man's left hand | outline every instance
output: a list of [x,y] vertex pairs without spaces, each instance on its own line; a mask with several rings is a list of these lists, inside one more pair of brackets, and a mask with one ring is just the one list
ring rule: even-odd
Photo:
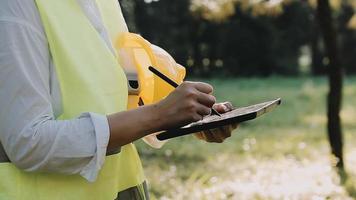
[[[230,137],[233,130],[235,130],[238,126],[238,124],[231,124],[233,125],[229,125],[217,128],[204,131],[195,134],[195,136],[199,139],[204,140],[210,143],[220,143],[224,142],[224,140]],[[220,113],[224,113],[232,111],[234,108],[230,102],[226,102],[224,103],[214,104],[213,108]]]

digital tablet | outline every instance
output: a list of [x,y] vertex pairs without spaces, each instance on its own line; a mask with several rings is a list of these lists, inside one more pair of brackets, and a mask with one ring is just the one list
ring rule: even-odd
[[206,116],[201,120],[179,128],[167,130],[157,135],[158,140],[164,140],[168,139],[182,136],[206,130],[212,129],[223,126],[242,122],[252,120],[262,115],[271,111],[279,105],[281,104],[281,99],[279,98],[274,100],[246,107],[237,108],[227,113],[221,114],[221,116],[214,115]]

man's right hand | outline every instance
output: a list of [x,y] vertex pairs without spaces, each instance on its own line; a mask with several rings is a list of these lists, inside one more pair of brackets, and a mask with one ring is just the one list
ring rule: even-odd
[[163,130],[175,127],[178,127],[186,125],[192,122],[195,122],[200,120],[205,116],[210,114],[212,106],[216,103],[216,98],[212,94],[213,90],[212,86],[206,83],[198,82],[183,82],[180,86],[176,88],[173,92],[164,99],[154,105],[158,111],[161,120],[161,129]]
[[183,126],[189,123],[201,120],[206,115],[210,115],[211,109],[215,102],[215,97],[211,95],[213,88],[209,84],[197,82],[184,82],[169,95],[158,103],[144,106],[134,109],[111,114],[107,116],[110,130],[110,137],[108,147],[109,150],[128,144],[147,135],[171,128]]

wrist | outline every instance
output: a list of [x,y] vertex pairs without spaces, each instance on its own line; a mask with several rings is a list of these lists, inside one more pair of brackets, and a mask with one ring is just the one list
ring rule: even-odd
[[160,114],[160,110],[154,105],[143,106],[132,110],[117,113],[109,115],[107,117],[109,124],[110,132],[110,136],[109,147],[113,147],[122,146],[132,142],[145,136],[162,130],[162,118]]
[[165,116],[164,115],[164,111],[162,111],[162,109],[157,102],[156,104],[152,104],[147,106],[150,120],[149,125],[151,129],[150,133],[151,132],[152,133],[156,132],[161,131],[164,129],[166,122],[167,121]]

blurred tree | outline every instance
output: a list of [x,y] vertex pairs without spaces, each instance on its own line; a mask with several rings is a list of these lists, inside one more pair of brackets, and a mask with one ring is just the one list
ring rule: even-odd
[[328,70],[329,83],[328,106],[328,114],[327,112],[328,120],[328,132],[329,140],[331,147],[332,153],[338,160],[336,164],[337,167],[342,170],[344,169],[343,148],[342,130],[341,123],[340,114],[342,99],[343,75],[343,71],[342,64],[340,56],[339,49],[337,42],[337,35],[333,17],[332,16],[332,11],[330,5],[329,0],[318,0],[317,5],[317,12],[321,30],[324,40],[325,47],[328,59],[329,59]]
[[253,5],[244,0],[220,0],[216,1],[206,0],[204,2],[196,0],[160,0],[156,1],[142,0],[121,0],[125,16],[129,23],[130,29],[139,33],[152,42],[165,48],[181,63],[186,66],[190,74],[207,76],[221,74],[245,76],[267,76],[273,74],[280,74],[293,75],[298,74],[298,59],[300,55],[299,48],[309,43],[309,39],[312,32],[312,21],[309,16],[311,11],[307,9],[307,3],[281,1],[267,2]]
[[[293,75],[299,75],[299,58],[303,47],[310,46],[312,59],[311,72],[316,75],[325,74],[328,62],[314,10],[317,0],[306,0],[302,1],[296,0],[206,0],[120,0],[131,31],[139,33],[151,41],[165,48],[181,63],[186,66],[190,74],[204,76],[222,74],[245,76],[267,76],[272,74]],[[346,20],[355,12],[349,7],[341,5],[341,0],[331,0],[331,6],[337,15],[337,29],[341,46],[342,61],[347,72],[356,73],[356,59],[354,59],[356,38],[355,31],[345,26],[352,27],[356,20]],[[355,4],[353,0],[343,0],[350,5]]]
[[326,63],[324,57],[325,57],[324,52],[324,44],[321,37],[320,31],[320,27],[319,23],[317,19],[316,12],[313,11],[312,18],[313,22],[312,29],[313,29],[312,34],[310,39],[311,53],[312,59],[311,70],[311,74],[315,76],[326,75],[327,68]]
[[[337,32],[337,40],[339,41],[340,51],[340,55],[342,55],[341,61],[348,75],[349,74],[356,74],[356,59],[353,58],[356,52],[356,31],[354,30],[352,25],[353,23],[354,10],[356,9],[356,1],[350,0],[330,0],[330,6],[332,11],[332,15],[336,16],[334,21]],[[314,34],[311,44],[313,51],[313,62],[312,71],[314,75],[326,74],[326,70],[328,62],[329,62],[324,49],[324,44],[320,43],[321,37],[317,21],[316,21],[315,25]],[[316,0],[309,0],[309,2],[313,8],[316,8],[317,2]],[[356,15],[355,18],[356,21]]]
[[[325,75],[327,70],[326,71],[327,68],[326,63],[324,57],[324,53],[323,49],[324,49],[323,43],[320,36],[320,28],[318,23],[316,22],[315,22],[313,26],[313,33],[310,39],[311,39],[310,45],[311,47],[312,60],[311,71],[312,75],[316,76]],[[313,17],[314,19],[316,21],[316,17]]]
[[[220,48],[219,52],[223,52],[219,55],[223,68],[218,70],[224,71],[231,75],[250,76],[260,75],[265,76],[278,73],[288,75],[298,74],[298,58],[300,54],[299,50],[303,45],[307,44],[311,33],[311,21],[308,16],[310,11],[304,8],[309,5],[303,3],[283,0],[263,1],[237,0],[193,0],[191,8],[192,12],[203,20],[207,20],[211,24],[220,24],[214,26],[221,28],[208,31],[220,32],[221,37],[216,39],[221,42],[219,46],[214,46],[214,48]],[[284,12],[285,9],[289,11]]]
[[338,38],[340,42],[340,55],[342,55],[341,64],[346,67],[345,68],[346,72],[350,74],[355,74],[356,72],[356,61],[355,57],[356,53],[356,31],[350,27],[349,28],[349,24],[353,21],[351,21],[354,14],[354,9],[351,4],[350,4],[345,1],[344,0],[340,7],[339,14],[337,18],[338,28],[338,33],[339,37]]

